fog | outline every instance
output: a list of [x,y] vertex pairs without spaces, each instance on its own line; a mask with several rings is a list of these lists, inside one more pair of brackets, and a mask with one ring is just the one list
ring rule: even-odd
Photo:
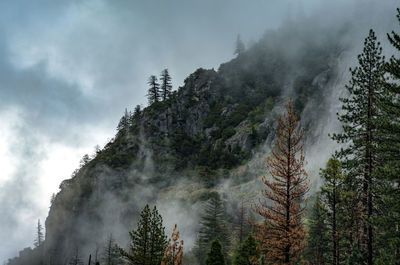
[[[319,121],[315,121],[317,140],[308,152],[311,158],[308,167],[314,172],[329,156],[334,144],[327,138],[327,133],[338,128],[334,115],[339,108],[338,98],[348,77],[347,68],[355,63],[355,55],[360,52],[363,39],[371,27],[375,29],[386,51],[390,50],[384,35],[396,27],[395,15],[396,1],[334,1],[315,0],[309,1],[279,0],[232,1],[224,0],[188,1],[184,0],[162,1],[46,1],[12,1],[0,3],[0,135],[0,238],[8,238],[0,243],[0,262],[17,254],[21,248],[32,245],[37,219],[44,221],[47,215],[51,194],[57,192],[61,181],[69,177],[85,153],[93,153],[93,148],[96,144],[103,145],[114,136],[116,125],[125,108],[131,109],[138,104],[146,105],[146,79],[153,74],[158,75],[166,66],[170,71],[175,89],[181,85],[185,77],[199,67],[217,69],[220,64],[232,58],[237,34],[241,35],[247,46],[258,40],[267,29],[277,29],[283,24],[307,18],[327,26],[350,22],[354,29],[354,35],[347,35],[342,40],[352,47],[338,59],[342,70],[339,80],[331,84],[326,95],[332,100],[327,111],[328,115]],[[169,224],[176,222],[178,206],[159,205]],[[190,219],[181,232],[189,231]]]

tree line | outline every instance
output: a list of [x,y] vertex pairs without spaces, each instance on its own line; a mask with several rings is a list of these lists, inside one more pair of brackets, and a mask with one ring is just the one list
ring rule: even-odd
[[[348,97],[342,99],[342,112],[338,116],[343,128],[343,133],[331,135],[333,139],[345,145],[328,162],[325,169],[321,170],[321,177],[324,183],[314,203],[310,220],[308,256],[311,264],[400,264],[400,205],[398,201],[400,197],[399,183],[400,169],[400,58],[392,56],[387,62],[382,54],[382,48],[372,28],[364,42],[363,52],[358,56],[358,66],[350,70],[352,77],[347,87]],[[389,41],[394,48],[400,51],[400,35],[392,31],[387,36]],[[400,9],[397,9],[397,18],[400,23]]]

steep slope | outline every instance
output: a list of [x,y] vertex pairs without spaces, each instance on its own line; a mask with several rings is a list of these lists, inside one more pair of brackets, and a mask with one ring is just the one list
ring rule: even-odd
[[[125,245],[128,231],[133,228],[139,210],[147,203],[158,204],[170,227],[177,221],[189,235],[187,240],[189,248],[196,229],[196,220],[201,202],[208,199],[211,192],[218,189],[234,205],[235,195],[252,192],[263,169],[262,161],[274,134],[275,118],[288,98],[293,98],[295,106],[301,115],[303,125],[310,132],[308,142],[312,143],[319,134],[312,131],[328,110],[330,89],[338,77],[338,57],[347,47],[339,41],[344,32],[331,30],[327,31],[315,25],[309,24],[295,27],[287,26],[278,31],[267,32],[262,39],[236,58],[221,65],[218,71],[199,69],[185,79],[184,85],[174,92],[168,100],[156,103],[123,119],[129,120],[111,141],[90,160],[86,161],[70,178],[62,182],[59,193],[54,197],[46,223],[46,238],[42,259],[47,264],[64,264],[78,252],[83,257],[93,254],[109,233],[113,233],[121,245]],[[24,264],[20,259],[9,264]],[[229,193],[223,192],[229,186]]]

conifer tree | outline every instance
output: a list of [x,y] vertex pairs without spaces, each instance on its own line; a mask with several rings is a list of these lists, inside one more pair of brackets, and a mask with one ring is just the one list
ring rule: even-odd
[[161,83],[161,98],[163,101],[167,100],[170,96],[172,89],[171,77],[169,74],[168,69],[164,69],[161,73],[161,79],[160,77]]
[[305,158],[303,152],[303,144],[304,130],[298,127],[297,114],[292,105],[290,100],[286,107],[286,113],[278,119],[278,137],[275,142],[272,151],[272,157],[267,157],[267,166],[272,178],[271,180],[264,176],[262,180],[267,187],[263,192],[265,199],[260,200],[260,204],[256,206],[256,212],[264,218],[264,223],[260,224],[256,224],[256,238],[261,245],[261,249],[265,255],[268,262],[276,264],[299,264],[304,247],[305,231],[301,220],[304,215],[305,211],[303,204],[304,197],[308,189],[307,175],[303,167]]
[[37,232],[36,238],[34,244],[35,247],[38,247],[42,245],[44,240],[43,229],[43,228],[40,222],[40,219],[38,219],[37,227],[37,231],[36,234]]
[[182,240],[179,241],[179,231],[177,231],[177,225],[175,224],[172,234],[171,238],[169,241],[166,251],[165,251],[163,260],[160,265],[182,265],[183,263],[183,247],[184,241]]
[[313,206],[310,221],[309,219],[308,244],[307,249],[305,254],[310,265],[317,265],[332,264],[334,263],[329,263],[326,256],[329,250],[328,226],[326,222],[327,216],[327,210],[325,206],[321,200],[320,195],[318,194]]
[[118,247],[112,235],[113,234],[110,234],[107,240],[106,245],[104,249],[102,260],[102,263],[105,265],[118,265],[122,264],[121,255]]
[[378,116],[377,95],[381,94],[383,90],[384,76],[384,59],[381,55],[382,49],[376,39],[375,32],[371,29],[364,43],[363,53],[358,56],[359,65],[355,69],[350,69],[352,76],[350,84],[345,87],[349,93],[349,97],[341,98],[344,113],[339,115],[339,119],[342,123],[344,133],[332,135],[334,139],[341,143],[348,143],[348,145],[339,152],[338,155],[346,172],[356,183],[359,189],[362,214],[361,230],[359,235],[361,250],[365,254],[367,265],[373,265],[373,251],[374,233],[372,223],[374,200],[373,196],[376,177],[374,173],[376,168],[377,162],[376,122]]
[[226,265],[225,259],[224,256],[222,249],[221,242],[220,244],[219,240],[215,239],[216,240],[212,241],[211,247],[209,253],[207,254],[206,265]]
[[125,251],[124,249],[120,249],[120,253],[128,264],[133,265],[159,265],[163,257],[164,251],[167,246],[167,242],[165,234],[165,229],[162,223],[162,218],[155,206],[152,211],[147,204],[140,214],[140,219],[137,226],[137,229],[130,232],[131,243],[130,244],[129,251]]
[[131,120],[130,116],[131,116],[127,109],[125,107],[125,111],[124,114],[121,118],[118,124],[117,129],[118,132],[124,132],[129,128],[130,124],[130,120]]
[[140,118],[141,114],[141,106],[139,105],[137,105],[134,110],[134,112],[132,116],[134,120],[138,120]]
[[331,248],[332,256],[332,265],[339,265],[339,260],[340,256],[339,249],[339,234],[338,225],[340,196],[342,191],[341,187],[343,184],[344,177],[341,172],[340,163],[337,159],[332,158],[327,161],[326,168],[321,171],[321,176],[324,181],[324,184],[322,188],[322,194],[327,206],[328,214],[328,223],[330,227],[330,236],[332,244]]
[[235,251],[234,259],[233,260],[233,265],[252,265],[254,261],[256,261],[258,258],[259,253],[258,246],[257,242],[252,234],[249,234],[245,240],[238,247]]
[[149,77],[148,81],[149,87],[147,95],[149,104],[150,105],[156,102],[159,102],[160,100],[160,86],[159,84],[156,76],[153,75]]
[[[380,198],[378,201],[379,205],[375,208],[378,208],[377,225],[379,225],[379,233],[377,237],[379,248],[377,262],[388,264],[397,264],[396,262],[400,260],[400,206],[399,202],[400,194],[400,151],[400,123],[399,119],[400,115],[400,57],[392,56],[389,61],[385,64],[385,68],[388,78],[384,86],[384,93],[379,95],[377,100],[381,114],[377,122],[377,139],[379,156],[377,171],[378,177],[381,184],[379,192]],[[400,35],[393,31],[387,36],[391,45],[400,53]],[[397,12],[397,19],[400,26],[400,10],[398,7]]]
[[226,214],[225,209],[223,202],[218,194],[215,195],[211,197],[205,206],[204,213],[200,221],[200,226],[197,244],[196,252],[196,256],[201,264],[204,264],[205,257],[209,247],[212,241],[216,239],[223,243],[223,250],[226,255],[229,248],[229,237],[226,220],[225,218]]
[[240,202],[240,203],[234,228],[235,230],[235,234],[237,237],[240,245],[243,242],[250,232],[251,230],[251,224],[249,220],[247,203],[243,198]]
[[238,55],[238,56],[242,54],[245,50],[245,46],[242,40],[241,39],[240,34],[237,35],[236,46],[234,54]]

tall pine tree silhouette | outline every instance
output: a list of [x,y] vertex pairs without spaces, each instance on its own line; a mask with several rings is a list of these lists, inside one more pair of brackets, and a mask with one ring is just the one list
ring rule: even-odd
[[344,113],[339,115],[339,119],[342,123],[343,133],[333,135],[333,139],[337,140],[340,143],[349,143],[346,147],[341,149],[338,155],[348,176],[355,183],[354,187],[359,187],[356,193],[360,194],[359,198],[361,210],[361,222],[360,231],[358,235],[361,251],[366,258],[366,264],[373,265],[373,251],[374,233],[372,223],[374,203],[374,192],[376,189],[376,177],[375,173],[378,159],[376,131],[378,114],[377,96],[383,92],[384,76],[384,58],[381,56],[382,50],[373,30],[371,29],[367,38],[365,38],[363,52],[358,57],[359,64],[355,69],[350,69],[352,76],[349,85],[346,86],[349,96],[340,100],[343,102],[342,108]]
[[128,252],[123,249],[120,249],[120,253],[128,264],[133,265],[158,265],[160,264],[167,246],[167,241],[164,228],[162,222],[162,218],[155,206],[152,211],[147,204],[140,214],[140,219],[137,226],[137,229],[130,232],[131,242]]
[[35,240],[34,245],[36,247],[38,247],[42,245],[44,241],[43,228],[40,222],[40,219],[38,219],[37,228],[37,236]]
[[171,77],[168,71],[168,69],[164,69],[161,73],[161,78],[160,76],[161,84],[161,98],[163,101],[167,100],[170,96],[172,89]]
[[[379,210],[379,214],[376,218],[379,226],[379,232],[376,239],[380,249],[377,262],[394,264],[400,260],[400,206],[399,202],[400,194],[400,151],[400,100],[400,58],[398,55],[400,51],[400,34],[393,31],[387,36],[391,45],[397,50],[397,57],[392,56],[385,66],[385,68],[388,78],[385,83],[384,88],[384,93],[377,95],[377,101],[381,114],[377,120],[377,139],[379,156],[377,165],[378,181],[381,182],[379,193],[380,197],[377,207]],[[400,26],[400,10],[398,7],[397,12],[397,19]]]
[[228,252],[230,239],[229,237],[227,225],[225,217],[226,215],[224,204],[218,193],[211,197],[205,206],[204,212],[201,218],[200,222],[200,226],[198,239],[196,249],[196,256],[198,260],[201,264],[204,264],[205,257],[210,245],[213,240],[217,239],[222,243],[223,247],[223,251],[225,254]]
[[160,100],[161,95],[160,94],[160,85],[159,85],[157,77],[153,75],[151,75],[148,80],[149,87],[147,95],[149,105],[150,105],[156,102],[159,102]]

